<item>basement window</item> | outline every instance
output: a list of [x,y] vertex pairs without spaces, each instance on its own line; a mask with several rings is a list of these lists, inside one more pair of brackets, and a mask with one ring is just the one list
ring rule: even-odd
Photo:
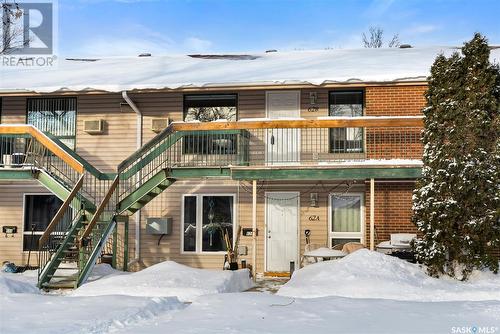
[[[26,251],[31,250],[38,251],[38,241],[63,203],[60,199],[53,195],[43,194],[26,194],[24,202],[24,220],[23,243],[23,250]],[[70,222],[68,218],[71,216],[69,212],[63,219],[67,220],[68,227]]]
[[227,250],[226,235],[230,244],[233,244],[234,222],[234,210],[235,194],[207,195],[183,195],[182,216],[183,225],[182,248],[183,252],[209,253],[216,252],[224,252]]
[[[363,116],[363,91],[335,91],[329,93],[329,116],[346,117],[350,117]],[[363,128],[332,128],[330,131],[330,153],[363,153]]]
[[[201,95],[184,95],[184,121],[189,122],[195,121],[206,122],[210,122],[220,120],[226,120],[231,122],[237,120],[237,94],[205,94]],[[201,133],[189,133],[183,137],[183,154],[219,154],[223,155],[236,153],[236,134],[226,134],[215,131],[208,131]]]

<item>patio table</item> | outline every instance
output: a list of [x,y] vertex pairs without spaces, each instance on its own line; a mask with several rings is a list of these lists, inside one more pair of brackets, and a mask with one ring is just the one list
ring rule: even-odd
[[341,258],[347,255],[348,255],[348,253],[338,250],[334,250],[329,248],[323,247],[324,248],[319,248],[314,250],[305,252],[303,255],[306,258],[313,258],[317,263],[319,258],[321,258],[324,260],[329,260]]

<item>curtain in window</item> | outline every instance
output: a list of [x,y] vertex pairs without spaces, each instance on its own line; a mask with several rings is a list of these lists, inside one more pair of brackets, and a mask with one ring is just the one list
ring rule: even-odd
[[332,196],[332,232],[361,232],[361,200],[359,196],[344,196],[346,195],[340,197]]
[[71,149],[75,149],[76,121],[76,98],[36,98],[27,100],[27,123],[33,125],[42,131],[48,132],[56,137]]

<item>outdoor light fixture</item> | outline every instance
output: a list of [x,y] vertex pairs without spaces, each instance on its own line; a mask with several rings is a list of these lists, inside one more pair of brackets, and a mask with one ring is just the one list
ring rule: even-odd
[[312,105],[316,105],[317,103],[317,92],[310,92],[309,94],[310,104]]
[[310,196],[310,206],[313,207],[317,207],[318,205],[318,193],[311,193]]

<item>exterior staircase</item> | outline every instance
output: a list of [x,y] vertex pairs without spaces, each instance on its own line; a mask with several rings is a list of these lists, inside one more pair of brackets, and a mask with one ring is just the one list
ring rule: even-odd
[[25,155],[24,168],[29,167],[33,178],[37,180],[54,194],[63,200],[62,205],[39,240],[39,264],[38,287],[47,289],[76,288],[85,282],[117,224],[120,215],[131,215],[139,210],[175,182],[169,175],[170,166],[168,150],[183,137],[176,133],[164,132],[121,164],[117,174],[107,174],[99,171],[56,138],[29,125],[0,125],[0,140],[15,140],[19,152]]

